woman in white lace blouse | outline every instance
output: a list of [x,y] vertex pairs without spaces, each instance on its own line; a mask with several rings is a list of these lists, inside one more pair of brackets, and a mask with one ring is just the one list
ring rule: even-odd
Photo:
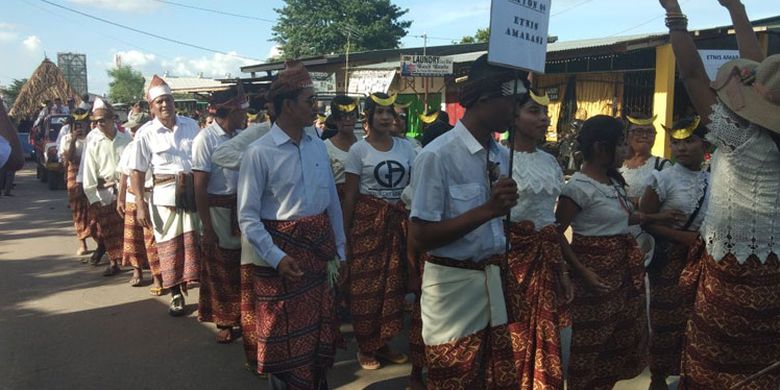
[[706,148],[704,137],[706,130],[699,116],[680,119],[668,132],[671,138],[671,151],[677,163],[661,172],[653,172],[640,202],[641,211],[648,214],[670,211],[678,213],[679,218],[671,224],[645,224],[644,229],[654,237],[656,245],[653,260],[647,268],[650,284],[650,301],[649,316],[651,325],[650,352],[651,389],[667,389],[666,376],[679,374],[683,339],[686,321],[692,307],[692,302],[686,300],[677,282],[687,262],[689,250],[696,243],[707,205],[705,201],[709,180],[709,172],[702,169]]
[[780,384],[780,372],[776,371],[754,378],[749,376],[780,359],[780,262],[777,255],[780,235],[780,93],[780,54],[765,58],[742,4],[737,0],[718,0],[731,13],[741,58],[729,62],[720,67],[715,81],[710,83],[694,42],[687,30],[687,20],[676,0],[661,0],[667,12],[666,22],[682,79],[694,106],[710,129],[707,139],[718,147],[712,157],[710,193],[700,233],[705,246],[697,263],[683,272],[682,282],[695,288],[695,305],[686,330],[681,383],[686,388],[732,388],[777,389]]
[[555,205],[564,183],[562,171],[555,157],[537,148],[537,144],[543,141],[550,123],[547,112],[548,98],[531,93],[519,97],[519,106],[515,120],[513,178],[517,184],[519,198],[516,206],[512,208],[509,230],[511,246],[508,258],[508,271],[506,275],[505,292],[516,366],[520,380],[520,389],[547,388],[563,388],[560,328],[569,325],[567,305],[574,296],[568,269],[560,245],[569,245],[555,224]]

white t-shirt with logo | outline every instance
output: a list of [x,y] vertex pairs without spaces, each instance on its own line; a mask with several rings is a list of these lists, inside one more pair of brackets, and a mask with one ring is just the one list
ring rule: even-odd
[[345,164],[345,172],[360,175],[360,193],[383,199],[394,204],[399,200],[404,189],[409,183],[412,164],[417,154],[410,142],[402,139],[393,138],[393,146],[389,151],[383,152],[376,149],[365,140],[360,140],[350,148]]

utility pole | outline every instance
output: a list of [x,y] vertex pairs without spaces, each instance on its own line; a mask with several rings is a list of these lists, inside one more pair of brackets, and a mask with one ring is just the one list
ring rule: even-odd
[[344,92],[345,96],[348,92],[349,78],[349,55],[350,49],[351,33],[351,29],[347,29],[347,37],[346,60],[345,72],[344,85]]

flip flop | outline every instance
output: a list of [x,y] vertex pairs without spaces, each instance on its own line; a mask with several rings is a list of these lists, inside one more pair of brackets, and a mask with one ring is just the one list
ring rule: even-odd
[[363,356],[359,351],[356,355],[358,364],[360,365],[362,369],[367,370],[377,370],[381,367],[381,363],[375,358],[367,358]]
[[116,265],[110,265],[104,270],[103,275],[107,277],[115,275],[121,272],[121,269]]
[[161,296],[164,294],[164,290],[166,290],[162,287],[151,287],[150,290],[150,294],[153,296]]
[[216,339],[217,343],[222,344],[228,344],[234,342],[233,331],[231,328],[220,328],[218,334],[217,332]]
[[407,355],[403,353],[397,352],[390,353],[377,351],[375,354],[376,358],[386,360],[394,364],[404,364],[409,360]]
[[170,304],[169,311],[169,315],[176,317],[182,316],[186,314],[185,309],[185,302],[184,297],[180,294],[176,294],[172,299]]
[[143,278],[141,277],[132,276],[129,282],[129,283],[131,287],[141,287],[141,286],[143,282]]

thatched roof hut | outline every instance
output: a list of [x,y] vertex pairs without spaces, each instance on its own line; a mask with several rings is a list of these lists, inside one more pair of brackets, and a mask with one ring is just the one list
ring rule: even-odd
[[68,98],[73,97],[78,105],[81,100],[76,91],[70,86],[61,70],[52,62],[47,58],[44,59],[21,89],[17,97],[13,106],[9,111],[9,115],[17,119],[30,119],[36,117],[41,109],[41,103],[46,100],[62,99],[63,103],[67,101]]

